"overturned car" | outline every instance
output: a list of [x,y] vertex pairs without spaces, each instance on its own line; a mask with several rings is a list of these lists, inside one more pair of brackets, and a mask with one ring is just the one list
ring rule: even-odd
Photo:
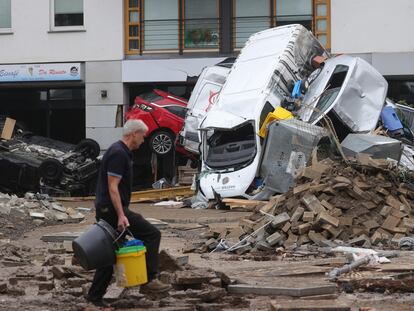
[[5,192],[23,193],[27,191],[34,191],[57,196],[80,196],[94,193],[97,171],[98,159],[100,148],[97,142],[91,139],[87,139],[83,140],[76,145],[62,142],[29,133],[21,133],[8,140],[4,140],[0,141],[0,188]]

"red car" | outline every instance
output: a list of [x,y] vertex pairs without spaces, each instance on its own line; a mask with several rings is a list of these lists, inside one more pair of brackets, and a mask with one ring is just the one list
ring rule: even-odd
[[[140,95],[135,98],[135,102],[133,106],[126,114],[126,119],[140,119],[145,122],[149,129],[147,136],[149,140],[149,145],[152,151],[159,155],[165,155],[170,153],[173,149],[175,143],[175,139],[180,130],[182,129],[187,109],[187,100],[185,99],[157,89]],[[187,154],[183,148],[177,145],[176,151]]]

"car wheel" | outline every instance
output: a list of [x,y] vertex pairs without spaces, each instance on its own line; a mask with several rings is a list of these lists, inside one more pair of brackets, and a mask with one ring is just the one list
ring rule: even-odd
[[152,135],[149,142],[151,150],[158,155],[162,155],[161,156],[169,154],[172,150],[174,145],[174,135],[167,131],[158,131]]
[[45,179],[49,181],[59,181],[62,177],[64,169],[62,163],[55,159],[49,158],[51,159],[47,159],[42,162],[39,168],[40,176]]
[[88,157],[93,159],[100,155],[100,147],[98,143],[95,140],[86,138],[80,141],[75,148],[75,152],[76,151],[80,152]]

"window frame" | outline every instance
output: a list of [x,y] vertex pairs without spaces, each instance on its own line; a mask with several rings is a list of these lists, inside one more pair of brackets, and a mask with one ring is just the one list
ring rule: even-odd
[[[313,0],[313,13],[314,11],[313,20],[313,25],[312,29],[316,38],[317,38],[322,35],[325,35],[327,40],[325,45],[322,45],[326,48],[324,49],[330,50],[331,48],[331,0]],[[317,15],[317,6],[319,5],[326,5],[326,16],[321,16]],[[325,20],[326,22],[326,29],[325,31],[321,31],[317,29],[317,25],[319,20]]]
[[[331,25],[330,21],[331,17],[331,0],[312,0],[312,11],[311,30],[316,37],[322,35],[326,35],[327,39],[326,45],[323,45],[325,49],[330,50],[331,46]],[[235,33],[236,25],[236,11],[237,9],[236,0],[232,0],[232,37],[232,41],[233,51],[240,51],[243,47],[236,47],[236,31]],[[270,28],[277,26],[277,13],[276,9],[278,0],[269,0],[270,4],[269,6],[270,10],[269,14],[270,22]],[[327,9],[327,16],[317,16],[317,5],[326,3]],[[318,31],[316,27],[317,27],[317,20],[326,20],[327,26],[326,31]]]
[[9,0],[10,4],[10,27],[0,27],[0,35],[5,34],[12,34],[13,32],[13,27],[12,29],[13,24],[12,11],[12,0]]
[[[125,40],[124,44],[125,54],[130,55],[142,54],[142,36],[143,38],[142,29],[142,25],[141,21],[143,20],[143,14],[142,10],[143,4],[143,0],[138,0],[138,7],[129,7],[129,0],[124,0],[124,22]],[[129,17],[131,11],[137,11],[139,18],[138,22],[130,22]],[[130,26],[138,26],[138,36],[130,36],[129,29]],[[138,50],[131,50],[129,47],[130,40],[138,40]]]
[[86,22],[85,15],[86,17],[85,10],[85,0],[82,0],[83,12],[83,25],[67,26],[56,26],[55,23],[55,0],[50,0],[50,31],[48,32],[79,32],[86,31]]
[[220,0],[213,0],[215,1],[216,17],[211,19],[216,19],[217,21],[217,32],[219,36],[218,41],[217,47],[210,47],[212,48],[205,47],[201,48],[193,47],[185,47],[185,23],[187,19],[186,20],[185,11],[185,4],[186,0],[179,0],[179,6],[181,9],[181,14],[179,17],[180,27],[179,31],[182,33],[178,35],[180,36],[181,34],[181,44],[180,48],[184,53],[187,52],[216,52],[220,50],[221,23],[220,22]]
[[[145,0],[139,0],[139,7],[135,10],[138,10],[140,19],[138,23],[129,23],[129,12],[135,9],[129,7],[129,0],[124,0],[124,53],[127,55],[139,55],[157,53],[177,53],[181,54],[191,52],[189,53],[200,52],[216,52],[220,50],[220,42],[221,38],[219,37],[218,44],[216,47],[209,48],[205,47],[201,48],[193,47],[185,47],[185,16],[185,0],[176,0],[178,4],[178,49],[156,49],[146,50],[144,36],[145,27],[144,23],[145,17]],[[217,31],[220,36],[221,34],[220,11],[220,0],[215,0],[216,9]],[[139,37],[129,36],[129,26],[133,25],[139,25]],[[139,50],[129,50],[129,41],[132,39],[138,39]]]

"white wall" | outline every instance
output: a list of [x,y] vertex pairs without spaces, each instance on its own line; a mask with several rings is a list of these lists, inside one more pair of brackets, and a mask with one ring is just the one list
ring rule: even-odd
[[332,31],[331,45],[333,53],[375,53],[410,52],[414,51],[414,42],[413,38],[414,22],[414,0],[331,0],[331,33]]
[[[126,108],[121,108],[121,113],[118,115],[118,107],[123,107],[125,100],[125,89],[122,82],[121,61],[97,61],[93,62],[86,62],[85,67],[85,85],[86,107],[85,111],[86,123],[86,137],[95,139],[99,143],[102,150],[106,149],[115,141],[120,139],[122,130],[122,122],[118,124],[116,122],[117,116],[122,120],[124,116],[122,112]],[[106,99],[101,97],[101,90],[107,90],[107,95]]]
[[122,62],[122,79],[123,83],[130,82],[140,83],[145,82],[185,82],[188,76],[198,76],[204,67],[212,65],[220,62],[226,58],[210,57],[212,58],[197,58],[175,59],[147,60],[126,60]]
[[50,17],[50,0],[12,0],[12,34],[0,34],[0,64],[15,63],[58,62],[101,60],[119,60],[123,58],[123,0],[84,0],[84,20],[86,32],[51,32]]

